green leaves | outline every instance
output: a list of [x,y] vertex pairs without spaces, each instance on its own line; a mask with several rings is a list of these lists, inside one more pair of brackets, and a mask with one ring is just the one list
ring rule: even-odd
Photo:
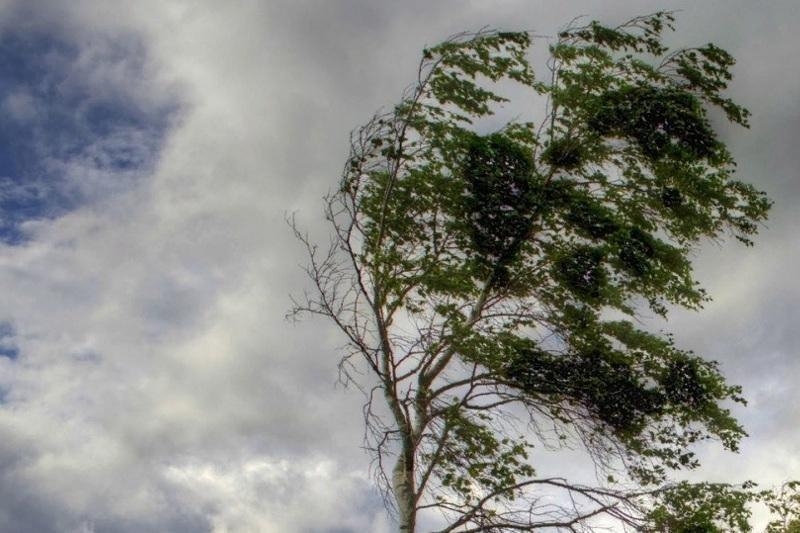
[[718,405],[725,400],[741,401],[738,388],[728,386],[716,366],[674,346],[671,340],[637,329],[628,321],[603,322],[586,309],[570,309],[563,315],[561,333],[567,348],[558,352],[544,349],[535,342],[519,337],[496,337],[504,344],[507,362],[503,373],[543,408],[551,409],[553,417],[602,437],[612,435],[626,446],[629,463],[637,465],[631,473],[642,482],[661,482],[664,478],[665,470],[652,467],[654,461],[671,469],[693,468],[698,465],[689,447],[700,439],[716,437],[732,450],[744,432],[727,411]]
[[568,249],[555,259],[553,273],[554,277],[576,297],[589,304],[600,303],[602,297],[607,284],[607,273],[603,265],[605,257],[602,249],[589,246],[577,246]]
[[[669,52],[660,36],[674,21],[670,13],[660,12],[611,28],[596,22],[566,29],[550,46],[548,81],[536,80],[529,62],[530,33],[485,32],[461,35],[423,51],[419,77],[400,103],[356,132],[342,184],[328,212],[352,270],[349,289],[334,289],[323,304],[374,370],[394,418],[375,445],[380,454],[391,441],[403,448],[404,486],[438,487],[437,505],[447,511],[464,511],[456,526],[527,529],[536,513],[497,513],[494,508],[524,496],[534,472],[524,443],[510,437],[506,415],[518,407],[527,409],[533,427],[551,427],[557,437],[585,447],[601,468],[610,467],[609,484],[621,477],[648,488],[654,509],[613,516],[644,531],[701,532],[743,530],[748,514],[739,491],[725,485],[682,485],[656,490],[673,472],[697,467],[693,445],[712,439],[733,451],[745,433],[725,405],[744,402],[739,387],[728,385],[716,364],[677,347],[672,338],[633,326],[645,307],[663,317],[673,305],[696,309],[708,298],[693,278],[690,254],[697,243],[729,233],[748,244],[770,209],[770,201],[753,186],[734,179],[735,163],[706,115],[716,106],[734,123],[747,125],[747,111],[724,96],[734,59],[714,45]],[[499,87],[515,81],[546,109],[542,123],[514,122],[486,133],[486,118],[506,99]],[[543,480],[599,503],[569,485]],[[349,312],[357,318],[348,323],[339,317]]]
[[683,482],[658,493],[659,504],[650,513],[651,526],[642,530],[646,532],[707,533],[728,532],[750,533],[751,529],[749,522],[751,511],[748,505],[754,498],[751,485],[737,486],[707,483],[693,484]]
[[439,452],[438,469],[443,485],[469,500],[476,499],[484,491],[496,492],[501,499],[513,499],[516,491],[510,487],[517,485],[519,478],[534,476],[534,470],[527,462],[529,445],[524,442],[515,442],[508,438],[499,437],[486,422],[486,416],[470,417],[454,408],[448,410],[444,418],[446,426],[444,430],[453,436]]
[[637,52],[646,52],[656,56],[665,53],[668,49],[660,42],[660,35],[665,28],[673,29],[674,17],[671,12],[661,11],[648,16],[637,17],[616,28],[605,27],[595,20],[586,26],[577,28],[571,28],[563,32],[558,36],[563,40],[571,39],[586,41],[612,51],[629,50]]
[[566,137],[559,139],[555,139],[550,142],[542,153],[542,160],[552,167],[567,171],[576,169],[584,163],[586,156],[580,141],[575,139]]
[[466,190],[464,202],[464,216],[468,221],[473,248],[484,262],[494,270],[493,283],[505,284],[507,280],[506,266],[515,259],[523,242],[529,237],[534,219],[537,200],[533,180],[533,159],[525,147],[500,134],[485,137],[475,136],[469,142],[462,169]]
[[768,525],[766,529],[766,533],[796,533],[800,531],[800,482],[794,481],[786,483],[778,489],[761,491],[757,496],[761,501],[765,502],[769,510],[775,518]]
[[[604,323],[599,317],[611,310],[635,315],[634,301],[644,299],[656,313],[666,314],[668,303],[697,307],[706,297],[693,280],[687,255],[691,243],[729,228],[743,237],[754,232],[770,204],[752,187],[730,180],[731,160],[705,116],[704,104],[728,105],[717,92],[724,88],[732,58],[714,46],[668,54],[658,37],[671,21],[670,14],[659,13],[613,29],[595,23],[565,32],[553,47],[556,68],[553,85],[535,84],[526,53],[531,38],[525,33],[483,33],[446,42],[424,51],[421,86],[386,119],[385,134],[372,138],[366,164],[386,169],[363,174],[355,211],[367,229],[364,260],[379,291],[394,308],[441,322],[444,331],[454,331],[473,295],[486,291],[500,304],[518,299],[521,309],[545,309],[495,322],[478,336],[486,341],[478,351],[462,338],[458,347],[464,356],[505,370],[521,393],[584,406],[589,425],[622,440],[632,453],[675,469],[694,464],[685,447],[702,438],[717,437],[733,448],[742,431],[717,402],[737,398],[735,388],[728,387],[714,366],[630,327]],[[465,127],[503,101],[491,83],[514,79],[552,98],[551,129],[516,124],[484,136]],[[485,348],[523,342],[517,327],[527,321],[556,339],[546,346],[531,340],[517,350]],[[663,57],[672,70],[657,70],[646,57]],[[583,310],[582,323],[569,319],[569,309]],[[681,433],[670,425],[700,424]]]
[[620,89],[603,93],[595,104],[597,111],[588,121],[588,127],[602,136],[619,135],[634,142],[645,157],[656,160],[666,157],[679,160],[707,159],[715,156],[718,143],[698,99],[687,90],[646,86],[626,86]]
[[[426,90],[440,105],[452,104],[468,115],[478,117],[492,113],[492,105],[506,100],[480,84],[479,76],[494,83],[505,78],[525,84],[533,84],[534,74],[525,56],[531,42],[530,35],[524,32],[487,32],[476,35],[473,39],[455,39],[425,50],[423,58],[434,63]],[[465,115],[465,121],[470,121]]]

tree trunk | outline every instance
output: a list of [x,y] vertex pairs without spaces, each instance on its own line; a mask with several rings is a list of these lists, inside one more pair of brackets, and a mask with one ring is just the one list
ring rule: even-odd
[[413,463],[409,465],[407,458],[406,450],[402,450],[393,471],[393,491],[397,506],[398,513],[399,529],[399,533],[414,533],[416,517],[415,508],[415,498],[413,488]]

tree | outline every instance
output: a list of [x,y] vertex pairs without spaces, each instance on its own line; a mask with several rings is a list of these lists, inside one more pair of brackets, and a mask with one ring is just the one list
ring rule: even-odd
[[800,533],[800,482],[792,481],[783,484],[780,488],[772,491],[763,491],[760,495],[761,499],[765,501],[774,518],[768,525],[765,533]]
[[[678,347],[670,335],[653,333],[636,324],[643,312],[666,316],[672,305],[698,310],[708,297],[693,279],[689,254],[700,241],[731,235],[748,246],[771,205],[762,192],[734,178],[735,162],[714,129],[710,115],[747,127],[748,111],[724,96],[734,59],[715,45],[669,51],[662,43],[662,32],[672,28],[673,15],[660,11],[613,27],[571,24],[550,42],[547,79],[536,79],[527,55],[533,39],[530,33],[485,31],[457,36],[424,51],[416,82],[392,110],[379,114],[352,134],[352,146],[338,190],[327,197],[327,218],[334,229],[332,246],[324,251],[295,229],[311,255],[307,271],[315,287],[294,309],[321,315],[335,322],[349,344],[340,366],[344,376],[364,389],[367,448],[374,454],[376,476],[403,532],[416,532],[418,515],[438,509],[446,523],[439,532],[580,531],[610,523],[642,531],[747,531],[752,485],[670,483],[670,475],[699,466],[692,445],[710,439],[733,451],[745,433],[725,405],[744,402],[739,387],[727,384],[716,363]],[[592,458],[599,474],[593,483],[537,475],[532,448],[580,447]],[[500,93],[513,82],[545,105],[538,122],[513,121],[498,128],[491,115],[507,100]]]

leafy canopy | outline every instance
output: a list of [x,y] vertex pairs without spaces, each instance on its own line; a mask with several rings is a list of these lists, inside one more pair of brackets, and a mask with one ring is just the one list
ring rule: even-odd
[[[714,45],[669,52],[660,37],[673,21],[671,13],[659,12],[611,29],[596,22],[567,28],[551,44],[546,82],[535,77],[527,55],[533,39],[529,33],[482,32],[454,38],[424,51],[419,80],[392,111],[378,116],[356,133],[339,192],[330,197],[328,214],[347,259],[337,264],[332,255],[314,262],[310,271],[322,296],[307,308],[333,318],[377,377],[391,413],[391,423],[377,425],[376,454],[399,453],[392,492],[398,503],[410,494],[416,509],[435,506],[456,517],[448,531],[488,524],[499,529],[532,526],[530,514],[498,513],[497,504],[526,498],[527,491],[548,484],[536,477],[527,455],[533,443],[497,421],[514,403],[528,410],[534,428],[554,427],[559,441],[579,441],[599,464],[646,488],[664,484],[670,472],[699,466],[691,445],[712,438],[733,451],[745,433],[725,405],[744,401],[739,388],[726,383],[716,363],[677,347],[671,337],[638,328],[636,318],[644,309],[665,317],[671,305],[697,309],[708,298],[693,278],[689,254],[698,241],[730,235],[748,245],[771,205],[763,193],[734,177],[735,162],[708,119],[713,112],[746,127],[748,111],[724,96],[734,58]],[[737,491],[727,487],[680,485],[671,490],[655,489],[636,495],[663,501],[648,514],[620,492],[589,492],[638,509],[626,515],[605,507],[603,511],[626,523],[678,531],[715,531],[722,527],[744,530],[747,513]],[[514,122],[487,132],[487,119],[506,100],[499,91],[509,82],[517,83],[548,105],[540,122]],[[674,526],[689,515],[696,517],[696,526]],[[574,485],[548,483],[577,495]],[[687,504],[704,499],[703,508]]]

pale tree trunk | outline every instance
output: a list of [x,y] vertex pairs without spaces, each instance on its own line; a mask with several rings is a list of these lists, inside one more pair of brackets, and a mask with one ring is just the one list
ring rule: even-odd
[[415,509],[415,497],[413,489],[413,464],[408,465],[407,455],[406,450],[402,450],[400,454],[393,470],[392,488],[397,506],[399,526],[399,533],[415,533],[416,514]]

